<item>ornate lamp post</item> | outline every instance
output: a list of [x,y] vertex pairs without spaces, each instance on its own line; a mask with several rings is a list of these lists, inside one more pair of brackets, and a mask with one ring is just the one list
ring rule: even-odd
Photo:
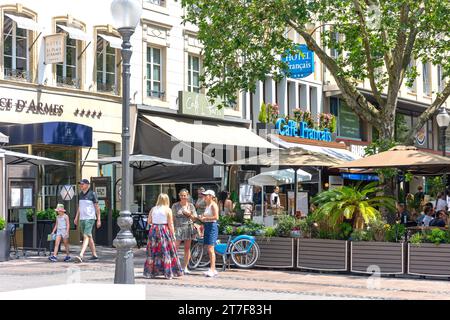
[[129,130],[130,124],[130,61],[132,53],[130,39],[138,24],[142,13],[142,8],[141,1],[137,0],[114,0],[111,5],[111,11],[114,23],[122,37],[122,51],[121,49],[123,69],[122,76],[123,91],[122,118],[122,182],[121,205],[120,217],[118,219],[118,224],[121,229],[112,245],[117,248],[117,252],[115,266],[115,276],[114,283],[119,284],[135,284],[133,254],[132,248],[136,246],[136,241],[131,231],[132,221],[131,214],[129,208],[130,203],[129,198],[130,177],[129,164],[130,140],[130,134]]
[[[445,158],[446,154],[446,132],[448,125],[449,127],[450,120],[450,116],[444,106],[442,106],[439,110],[439,112],[436,117],[437,122],[439,127],[441,131],[441,136],[442,154]],[[446,196],[447,179],[447,175],[445,171],[443,176],[444,190],[444,195]]]

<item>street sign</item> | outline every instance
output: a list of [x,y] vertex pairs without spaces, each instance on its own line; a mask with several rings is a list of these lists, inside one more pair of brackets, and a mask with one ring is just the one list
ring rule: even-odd
[[70,185],[64,185],[61,190],[60,193],[61,196],[64,201],[68,201],[72,199],[73,198],[75,193],[73,187]]

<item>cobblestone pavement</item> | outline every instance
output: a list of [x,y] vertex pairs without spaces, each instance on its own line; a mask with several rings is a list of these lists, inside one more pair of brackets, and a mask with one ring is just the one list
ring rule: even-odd
[[[252,270],[233,269],[222,272],[215,278],[207,278],[203,276],[204,269],[193,270],[191,275],[171,280],[161,279],[146,279],[142,276],[142,272],[145,255],[145,249],[135,249],[135,267],[136,283],[146,285],[146,299],[182,299],[191,300],[214,299],[222,300],[235,299],[256,299],[260,300],[295,299],[419,299],[423,300],[450,299],[450,281],[434,280],[354,276],[342,274],[325,274],[283,270],[251,269]],[[115,248],[99,248],[100,260],[95,262],[87,262],[79,264],[62,262],[56,263],[50,263],[45,256],[29,256],[0,263],[0,292],[60,285],[69,283],[112,284],[114,277],[114,266]],[[77,248],[72,248],[72,252],[77,252]]]

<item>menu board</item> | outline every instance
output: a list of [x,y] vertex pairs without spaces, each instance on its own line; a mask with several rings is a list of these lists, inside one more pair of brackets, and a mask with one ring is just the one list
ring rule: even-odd
[[341,100],[339,108],[339,121],[338,119],[339,126],[339,136],[348,138],[361,139],[360,125],[360,121],[358,116]]

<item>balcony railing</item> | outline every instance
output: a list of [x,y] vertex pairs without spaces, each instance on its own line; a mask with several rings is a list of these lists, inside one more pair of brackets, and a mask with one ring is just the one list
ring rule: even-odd
[[147,95],[150,97],[158,98],[160,99],[164,98],[165,94],[165,91],[147,91]]
[[99,82],[97,84],[97,91],[99,92],[108,93],[116,95],[118,94],[116,86],[112,84],[107,83],[103,83]]
[[12,80],[21,81],[25,81],[30,82],[31,80],[30,74],[28,71],[24,70],[13,69],[9,68],[5,68],[4,71],[4,75],[5,79]]
[[66,77],[57,76],[57,85],[61,87],[66,87],[71,88],[80,89],[80,79],[76,78]]
[[165,6],[165,0],[144,0],[147,2],[151,4],[152,4],[160,6]]

